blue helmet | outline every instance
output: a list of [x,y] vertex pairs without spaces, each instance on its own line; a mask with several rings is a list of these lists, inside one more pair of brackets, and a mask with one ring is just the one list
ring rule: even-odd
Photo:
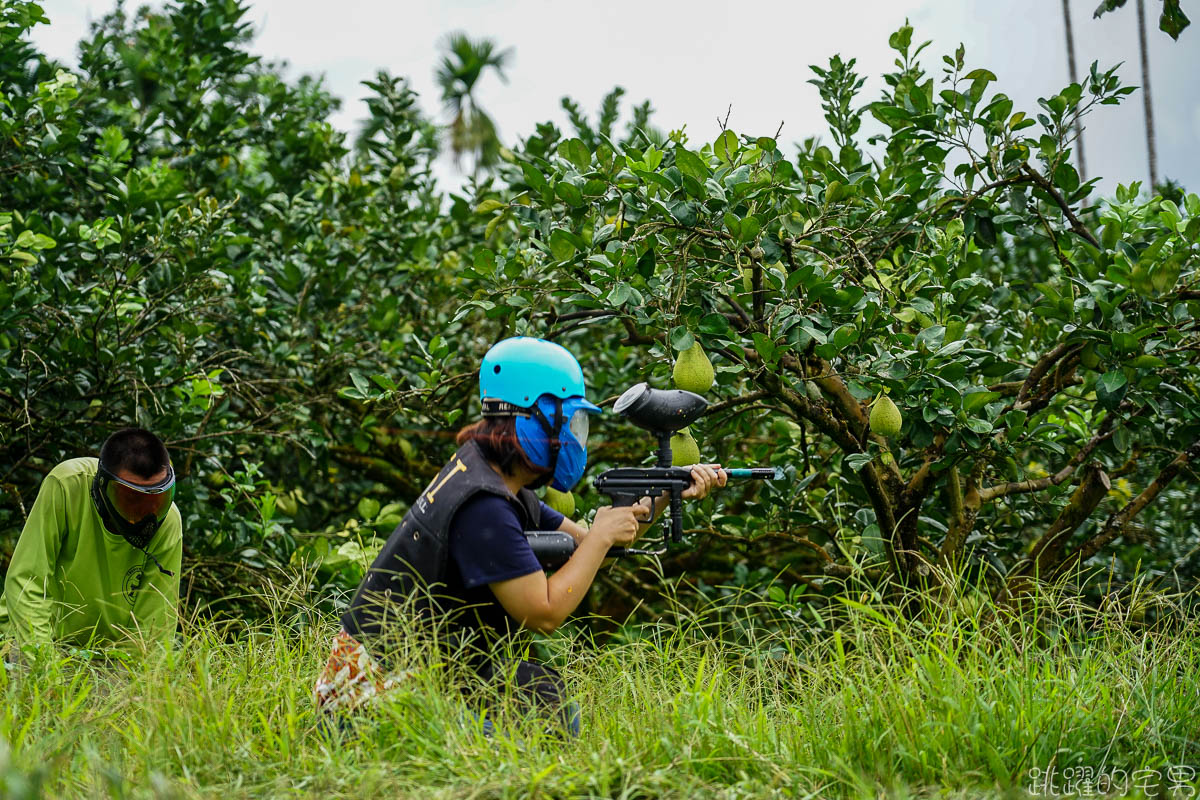
[[547,481],[559,491],[569,491],[583,475],[587,458],[588,415],[600,413],[601,409],[588,401],[581,367],[572,354],[559,344],[531,337],[512,337],[495,344],[486,354],[481,365],[480,396],[485,416],[516,416],[516,431],[519,444],[532,464],[550,471]]
[[524,409],[533,405],[542,394],[550,394],[561,399],[586,395],[582,368],[572,354],[562,346],[546,340],[530,337],[514,337],[497,342],[485,355],[481,366],[480,381],[480,401],[498,400]]

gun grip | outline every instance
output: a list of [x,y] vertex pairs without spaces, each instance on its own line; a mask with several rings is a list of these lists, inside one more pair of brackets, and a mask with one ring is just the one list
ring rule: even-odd
[[610,495],[612,507],[625,507],[634,505],[640,501],[644,494],[628,493],[617,493]]

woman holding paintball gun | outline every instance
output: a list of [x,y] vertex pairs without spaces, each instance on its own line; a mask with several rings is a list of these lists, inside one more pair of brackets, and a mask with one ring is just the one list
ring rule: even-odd
[[[316,684],[317,706],[331,713],[351,710],[395,685],[386,666],[399,636],[417,624],[437,627],[440,641],[450,644],[468,668],[486,680],[503,682],[526,705],[559,717],[566,731],[578,733],[579,717],[568,708],[560,675],[546,665],[503,656],[522,631],[552,632],[578,607],[611,547],[633,543],[668,502],[665,495],[630,506],[599,508],[589,529],[540,503],[532,490],[547,485],[568,492],[582,477],[587,461],[588,417],[602,410],[587,400],[581,365],[564,347],[542,339],[518,337],[497,342],[485,355],[479,376],[483,419],[459,431],[457,452],[417,499],[376,558],[346,611],[328,663]],[[577,540],[573,555],[552,575],[547,577],[524,534],[533,530],[561,530]],[[726,482],[726,473],[716,465],[695,465],[684,498],[700,499]]]

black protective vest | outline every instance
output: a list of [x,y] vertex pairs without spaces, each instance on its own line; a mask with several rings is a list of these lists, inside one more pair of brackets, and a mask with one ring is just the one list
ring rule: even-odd
[[464,599],[447,590],[448,547],[449,529],[455,514],[464,503],[479,492],[486,492],[503,497],[512,503],[526,531],[540,525],[540,502],[530,489],[522,489],[515,498],[497,472],[491,468],[474,441],[463,445],[421,494],[390,536],[368,571],[341,621],[346,631],[371,649],[385,638],[394,626],[389,626],[388,617],[417,615],[419,623],[453,622],[454,612],[463,605]]

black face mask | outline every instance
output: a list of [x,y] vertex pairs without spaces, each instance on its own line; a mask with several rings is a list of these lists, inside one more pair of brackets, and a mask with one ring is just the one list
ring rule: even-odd
[[133,547],[148,556],[165,575],[174,576],[173,572],[166,568],[146,549],[169,511],[174,491],[174,471],[168,465],[168,476],[160,484],[145,488],[148,496],[165,496],[163,508],[160,514],[149,513],[144,515],[136,522],[130,522],[115,508],[111,496],[114,490],[139,492],[144,487],[136,487],[122,480],[101,464],[91,486],[91,497],[105,527],[109,532],[122,537]]

